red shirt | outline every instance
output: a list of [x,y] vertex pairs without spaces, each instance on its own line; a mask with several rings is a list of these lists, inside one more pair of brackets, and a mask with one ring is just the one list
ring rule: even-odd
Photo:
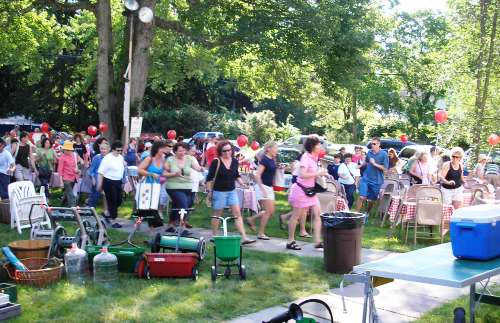
[[205,158],[207,163],[207,167],[210,167],[210,165],[212,162],[217,156],[217,147],[215,146],[213,146],[209,148],[205,151]]
[[77,166],[76,161],[77,161],[76,156],[74,153],[68,155],[64,153],[59,157],[58,162],[58,169],[57,167],[58,172],[62,178],[63,180],[70,181],[76,181],[78,177],[78,175],[76,171],[77,170]]

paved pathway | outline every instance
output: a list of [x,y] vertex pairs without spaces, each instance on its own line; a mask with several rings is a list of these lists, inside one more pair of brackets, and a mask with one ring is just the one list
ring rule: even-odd
[[[462,295],[468,295],[468,288],[460,289],[402,281],[396,281],[376,288],[374,297],[381,322],[388,323],[410,322],[418,318],[424,313],[429,311]],[[346,304],[346,312],[343,311],[342,301],[340,288],[332,289],[323,294],[312,295],[306,298],[318,298],[326,302],[332,310],[335,322],[361,322],[364,296],[362,284],[352,284],[344,288],[343,292]],[[314,248],[313,243],[299,242],[303,250],[294,251],[285,249],[286,239],[273,238],[267,242],[259,240],[254,244],[244,247],[250,249],[268,252],[288,253],[299,256],[318,257],[323,257],[322,249],[318,250]],[[240,316],[228,322],[234,323],[252,323],[267,320],[285,311],[287,304],[283,304],[248,315]],[[319,322],[329,322],[328,312],[320,304],[308,304],[304,306],[305,316],[312,317]],[[362,263],[389,257],[394,254],[387,251],[368,249],[363,249]],[[192,229],[194,235],[199,235],[208,238],[212,236],[211,231],[204,229]],[[132,221],[119,219],[123,226],[122,230],[129,232],[133,226]],[[140,231],[147,233],[147,225],[143,224]],[[500,277],[496,277],[493,282],[500,283]],[[162,232],[165,228],[161,228],[156,232]],[[296,304],[302,300],[295,300]]]

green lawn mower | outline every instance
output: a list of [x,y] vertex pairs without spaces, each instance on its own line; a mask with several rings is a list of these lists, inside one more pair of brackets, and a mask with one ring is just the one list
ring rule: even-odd
[[[151,242],[151,252],[154,253],[163,252],[166,250],[176,251],[183,253],[191,253],[193,252],[198,254],[198,260],[203,260],[205,256],[206,248],[206,240],[202,237],[198,237],[184,236],[185,230],[181,229],[180,237],[176,234],[168,235],[163,235],[159,233],[155,236]],[[190,209],[171,209],[174,210],[178,210],[180,214],[181,218],[185,218],[186,215],[193,210],[192,208]]]
[[[246,279],[246,269],[242,262],[243,256],[242,258],[241,236],[228,236],[227,231],[227,221],[231,219],[235,219],[235,217],[220,217],[212,216],[212,218],[220,220],[222,222],[223,232],[223,236],[213,236],[214,244],[214,264],[211,268],[211,278],[214,283],[219,275],[228,278],[232,275],[231,271],[231,267],[237,267],[238,272],[233,275],[239,275],[242,280]],[[225,268],[223,273],[219,273],[219,267],[223,267]]]

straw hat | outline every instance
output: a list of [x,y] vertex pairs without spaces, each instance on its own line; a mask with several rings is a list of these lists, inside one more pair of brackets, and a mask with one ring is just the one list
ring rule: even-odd
[[73,142],[69,141],[65,141],[62,148],[64,150],[72,151],[74,150],[73,146]]
[[480,156],[479,154],[478,162],[484,161],[488,159],[486,155],[481,154]]

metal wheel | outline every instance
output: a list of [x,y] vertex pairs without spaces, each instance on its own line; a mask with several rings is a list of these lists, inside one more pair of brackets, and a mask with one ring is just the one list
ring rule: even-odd
[[196,281],[197,280],[199,276],[199,272],[197,268],[193,268],[192,273],[192,279]]
[[211,279],[214,283],[216,281],[217,277],[217,270],[215,266],[211,266]]
[[246,267],[244,265],[241,265],[240,269],[239,267],[239,273],[240,277],[242,280],[246,280],[247,273],[246,272]]

